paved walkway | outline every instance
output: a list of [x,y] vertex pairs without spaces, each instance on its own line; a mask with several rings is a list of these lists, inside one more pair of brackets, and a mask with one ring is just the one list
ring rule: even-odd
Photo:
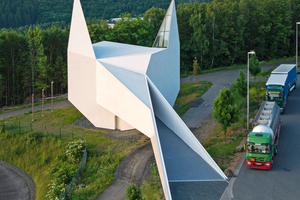
[[[31,106],[30,108],[26,108],[19,110],[14,111],[6,113],[4,113],[0,114],[0,119],[8,118],[11,117],[23,114],[27,112],[29,111],[27,110],[32,110]],[[71,106],[72,105],[67,99],[66,101],[62,101],[53,103],[53,109],[67,106]],[[49,109],[51,109],[51,104],[45,104],[44,106],[44,110]],[[42,110],[42,106],[40,105],[41,106],[36,106],[34,107],[34,111],[41,110]]]

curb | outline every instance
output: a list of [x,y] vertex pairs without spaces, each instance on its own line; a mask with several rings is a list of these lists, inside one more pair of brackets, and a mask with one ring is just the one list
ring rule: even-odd
[[[226,200],[227,198],[225,197],[226,195],[230,200],[234,198],[233,192],[232,191],[234,183],[244,162],[246,157],[246,153],[244,153],[235,171],[234,172],[233,177],[231,178],[228,186],[224,192],[221,198],[219,199],[222,200]],[[227,195],[226,194],[227,192]]]

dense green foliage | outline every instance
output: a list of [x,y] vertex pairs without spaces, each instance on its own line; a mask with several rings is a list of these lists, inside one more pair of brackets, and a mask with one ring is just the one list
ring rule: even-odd
[[219,92],[219,96],[214,99],[213,104],[213,116],[216,120],[219,124],[220,123],[224,132],[225,140],[226,142],[226,134],[227,128],[231,126],[231,124],[232,124],[238,121],[240,116],[240,113],[237,106],[234,101],[234,99],[231,94],[231,91],[225,88],[225,87]]
[[[300,0],[216,0],[210,3],[187,3],[177,2],[177,16],[180,40],[181,71],[188,74],[193,70],[193,61],[195,57],[201,71],[213,70],[217,68],[246,63],[247,54],[251,49],[255,51],[258,60],[267,60],[279,57],[293,57],[295,53],[295,22],[300,20]],[[21,28],[17,30],[10,30],[2,29],[0,33],[0,107],[20,104],[28,101],[34,92],[36,98],[41,97],[41,89],[45,87],[46,95],[50,95],[50,82],[54,81],[54,94],[67,92],[67,50],[69,27],[63,29],[58,26],[52,26],[47,29],[33,26],[29,28]],[[145,46],[152,46],[155,37],[165,13],[164,9],[155,8],[151,6],[166,8],[169,2],[157,1],[142,2],[133,0],[129,2],[112,0],[92,1],[82,0],[83,9],[88,20],[89,31],[93,43],[105,40]],[[69,23],[65,18],[70,18],[73,0],[63,1],[56,0],[52,1],[38,0],[28,2],[24,0],[22,4],[17,0],[12,2],[19,2],[14,8],[10,0],[5,2],[0,9],[5,11],[0,15],[8,17],[10,13],[15,13],[22,9],[29,10],[30,18],[34,19],[32,12],[38,12],[36,23],[48,23],[56,21],[66,21],[65,26]],[[106,21],[100,21],[105,13],[104,9],[109,9],[105,12],[111,14],[115,12],[121,13],[127,11],[132,13],[121,15],[122,20],[116,23],[114,28],[110,29]],[[150,9],[145,12],[143,20],[138,15],[136,20],[130,20],[131,14],[138,14],[145,11],[146,7]],[[33,9],[19,6],[25,4],[35,4],[39,5],[37,11]],[[45,17],[39,18],[40,14]]]
[[141,186],[142,198],[145,200],[158,200],[162,199],[162,197],[160,189],[160,183],[157,171],[156,165],[154,162],[150,167],[151,174],[148,178],[148,179],[143,181],[143,185]]
[[[47,24],[48,26],[54,23],[63,27],[70,23],[72,11],[73,0],[50,0],[52,1],[44,0],[2,0],[0,3],[0,28],[16,28],[22,26],[33,24]],[[132,0],[81,0],[82,6],[87,20],[93,23],[99,22],[101,18],[105,20],[118,17],[123,13],[128,12],[134,15],[144,14],[143,13],[152,7],[159,7],[167,10],[170,0],[150,0],[146,1]],[[191,2],[188,0],[177,0],[176,4],[182,3]],[[212,0],[201,0],[200,2],[208,2]]]
[[143,200],[141,190],[138,186],[133,183],[130,183],[128,187],[126,187],[126,199],[129,200]]
[[249,60],[249,70],[252,76],[253,75],[256,79],[257,73],[258,75],[261,71],[261,67],[259,66],[259,62],[255,54],[251,56]]
[[66,92],[67,84],[67,45],[69,32],[58,27],[53,27],[43,30],[38,27],[33,29],[30,28],[25,32],[10,31],[3,29],[0,33],[0,108],[4,105],[14,105],[23,103],[27,97],[27,101],[33,92],[36,98],[41,97],[41,91],[44,87],[46,96],[50,96],[50,85],[51,81],[54,81],[54,93],[61,93]]
[[239,78],[237,78],[235,83],[234,85],[236,88],[237,92],[242,98],[246,98],[247,94],[247,82],[245,78],[245,73],[241,70],[239,70]]
[[36,23],[38,16],[39,11],[38,10],[39,5],[38,7],[39,2],[36,0],[2,0],[0,3],[0,28],[11,28],[9,27],[15,28]]

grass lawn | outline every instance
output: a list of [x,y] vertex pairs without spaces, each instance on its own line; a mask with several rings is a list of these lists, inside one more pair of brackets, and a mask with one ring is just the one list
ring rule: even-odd
[[265,77],[263,78],[268,77],[272,74],[270,73],[276,68],[272,68],[268,69],[262,70],[259,74],[258,73],[256,77]]
[[195,86],[196,84],[196,82],[189,83],[185,83],[181,84],[179,93],[177,98],[175,104],[179,104],[179,107],[175,109],[179,116],[181,116],[188,110],[189,110],[192,105],[212,86],[212,83],[207,81],[199,81],[199,86]]
[[0,158],[1,160],[9,163],[23,170],[29,174],[32,178],[36,185],[37,199],[46,199],[45,196],[47,192],[47,186],[51,180],[51,176],[47,172],[51,165],[57,163],[56,157],[64,152],[66,145],[73,139],[70,137],[62,137],[62,139],[59,139],[51,135],[44,136],[31,142],[27,140],[29,132],[26,134],[12,134],[4,133],[0,134],[0,147],[1,145]]

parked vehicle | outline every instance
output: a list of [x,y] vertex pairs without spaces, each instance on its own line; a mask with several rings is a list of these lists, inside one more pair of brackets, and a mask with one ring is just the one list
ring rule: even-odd
[[246,152],[246,164],[248,168],[267,169],[271,169],[273,164],[274,157],[277,153],[279,136],[281,127],[280,108],[275,102],[270,102],[264,101],[261,105],[259,110],[252,124],[253,128],[252,132],[248,133],[247,142],[245,146]]
[[297,74],[297,70],[296,65],[292,64],[282,64],[273,70],[266,84],[266,89],[265,100],[271,102],[276,102],[279,106],[281,110],[282,114],[283,112],[284,114],[287,103],[287,100],[289,95],[292,90],[296,88]]

